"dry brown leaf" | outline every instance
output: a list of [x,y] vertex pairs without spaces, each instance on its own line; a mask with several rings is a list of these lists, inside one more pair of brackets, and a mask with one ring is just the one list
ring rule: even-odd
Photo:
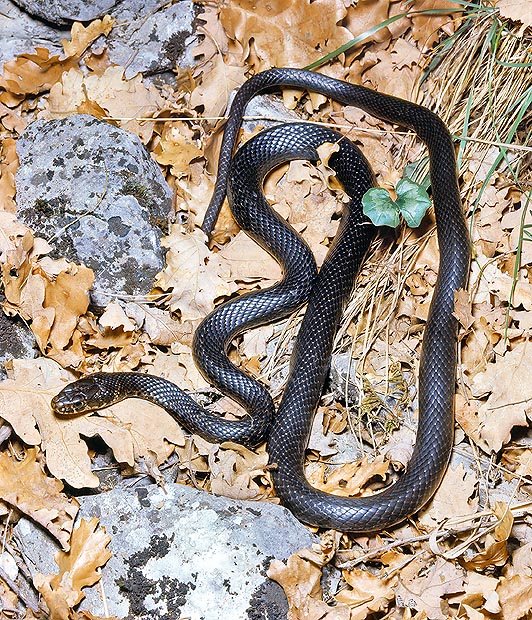
[[338,223],[337,213],[342,210],[342,205],[334,193],[327,189],[322,177],[315,169],[306,162],[291,162],[286,177],[286,181],[272,186],[274,179],[266,179],[265,191],[268,198],[272,200],[276,210],[302,235],[310,247],[316,259],[317,265],[321,265],[328,250],[326,242],[336,234]]
[[171,381],[185,391],[212,391],[212,386],[206,381],[198,370],[193,360],[191,348],[190,344],[184,344],[180,342],[176,342],[171,345],[171,352],[175,357],[169,358],[168,354],[161,352],[156,352],[150,372]]
[[[0,234],[0,261],[3,265],[7,261],[8,257],[12,257],[25,244],[25,237],[29,236],[31,239],[31,234],[26,226],[20,222],[16,220],[16,214],[13,212],[0,210],[0,230],[2,234]],[[32,247],[32,242],[28,245]],[[17,267],[21,264],[13,265]],[[25,255],[22,260],[24,263]],[[5,281],[3,286],[6,286]]]
[[148,142],[153,134],[155,122],[134,120],[139,117],[150,117],[164,107],[165,101],[154,86],[145,86],[141,73],[129,80],[125,78],[125,71],[123,67],[113,65],[107,68],[102,75],[91,74],[86,77],[76,65],[63,73],[54,83],[50,90],[47,107],[39,117],[49,119],[60,118],[78,112],[81,106],[87,106],[87,102],[97,104],[101,109],[106,110],[109,116],[124,120],[119,123],[121,127],[138,135],[144,143]]
[[71,31],[71,40],[62,40],[63,48],[67,57],[80,56],[92,42],[96,40],[102,34],[106,36],[110,33],[115,21],[111,16],[107,15],[100,19],[93,20],[87,27],[76,21],[72,26]]
[[400,571],[398,584],[394,588],[396,596],[396,603],[400,606],[414,608],[419,612],[425,612],[427,617],[433,620],[448,620],[448,616],[442,609],[442,600],[444,596],[458,593],[463,591],[463,585],[465,570],[456,568],[454,564],[440,557],[427,561],[427,557],[419,557]]
[[458,19],[457,15],[454,11],[459,7],[451,0],[424,0],[422,7],[423,11],[437,10],[443,12],[448,9],[450,14],[424,14],[412,16],[412,34],[414,38],[421,46],[423,51],[430,48],[439,40],[440,35],[438,31],[441,28],[447,35],[451,35],[455,30]]
[[156,280],[156,285],[166,291],[172,290],[169,306],[172,311],[180,311],[182,320],[192,320],[203,317],[213,310],[215,301],[236,291],[238,287],[230,281],[230,266],[220,255],[211,253],[206,244],[206,238],[202,231],[197,229],[190,233],[181,232],[180,227],[176,225],[171,229],[171,234],[162,240],[162,245],[170,249],[166,255],[167,264],[163,271],[158,274]]
[[497,0],[496,5],[500,12],[501,16],[521,23],[528,26],[532,26],[532,0]]
[[[476,260],[472,267],[472,281],[474,285],[471,288],[473,292],[473,303],[478,304],[485,302],[491,303],[491,295],[496,295],[502,303],[507,303],[512,296],[512,304],[515,309],[521,305],[527,310],[532,310],[532,284],[520,274],[519,279],[515,282],[511,276],[501,271],[495,262],[489,260],[483,255],[477,254]],[[476,280],[479,280],[477,285]]]
[[79,317],[86,312],[89,304],[89,291],[94,281],[94,274],[91,268],[71,264],[69,271],[64,271],[58,274],[55,280],[46,284],[44,303],[44,309],[52,308],[54,312],[54,320],[49,337],[49,342],[52,348],[51,355],[56,351],[60,351],[66,348],[78,323]]
[[16,461],[4,452],[0,452],[0,498],[41,525],[53,535],[59,542],[64,550],[68,550],[70,537],[79,506],[76,500],[68,497],[62,492],[63,484],[55,478],[48,477],[44,472],[40,463],[36,460],[37,454],[37,449],[28,449],[25,458],[21,461]]
[[231,92],[242,84],[245,80],[245,69],[241,66],[235,66],[226,64],[221,56],[217,54],[208,65],[208,69],[203,76],[201,83],[193,90],[190,99],[190,103],[191,107],[196,108],[203,107],[203,116],[211,119],[223,116],[226,110]]
[[170,166],[170,173],[176,177],[189,176],[190,172],[190,165],[193,160],[203,156],[203,152],[199,140],[195,139],[192,134],[192,130],[183,122],[176,122],[165,127],[161,136],[160,140],[152,152],[155,156],[156,161],[161,165]]
[[[358,35],[389,19],[390,3],[379,0],[360,0],[355,5],[350,3],[344,24],[354,36]],[[369,41],[377,41],[381,42],[389,39],[391,35],[389,28],[382,28],[365,40],[365,43]]]
[[[456,597],[461,606],[467,605],[480,613],[495,614],[500,614],[500,608],[499,599],[496,590],[498,582],[497,578],[486,575],[479,574],[475,572],[468,572],[464,586],[466,592]],[[482,615],[482,620],[487,616]],[[450,601],[454,601],[450,597]]]
[[185,437],[182,429],[172,416],[159,407],[141,399],[129,399],[101,411],[98,417],[115,423],[118,427],[127,430],[132,447],[135,463],[141,457],[148,458],[153,454],[157,465],[165,462],[173,451],[175,445],[185,446]]
[[[41,351],[49,350],[51,356],[58,357],[70,343],[79,318],[87,309],[89,301],[88,293],[93,281],[93,273],[90,269],[67,262],[63,259],[55,260],[45,257],[39,262],[38,257],[52,250],[48,243],[38,238],[34,239],[29,229],[13,221],[14,215],[0,211],[0,226],[3,232],[4,247],[0,246],[3,252],[0,258],[5,295],[4,311],[9,315],[19,314],[25,321],[31,321],[31,327]],[[80,359],[71,354],[71,364],[79,364]]]
[[34,585],[43,597],[51,613],[50,620],[70,620],[69,610],[85,597],[82,588],[93,585],[101,579],[101,573],[99,569],[108,561],[112,554],[107,548],[111,538],[102,527],[97,529],[99,520],[95,516],[89,521],[82,519],[79,526],[72,534],[70,551],[66,553],[61,551],[56,554],[55,560],[59,568],[59,573],[55,575],[45,575],[38,573],[33,577]]
[[52,55],[47,48],[36,47],[35,52],[22,54],[15,59],[4,63],[3,73],[0,77],[0,88],[18,95],[37,94],[49,90],[60,78],[64,71],[77,66],[77,58],[72,57],[63,59],[56,55]]
[[[18,110],[12,109],[0,101],[0,119],[3,126],[6,130],[19,134],[27,127],[27,118],[22,116],[19,111],[20,107]],[[9,137],[4,140],[9,143],[13,140]],[[1,171],[1,164],[0,169]]]
[[488,533],[483,543],[483,550],[471,557],[463,558],[461,562],[468,570],[481,572],[492,566],[504,566],[508,558],[507,544],[505,540],[501,541],[497,540]]
[[231,274],[231,279],[236,282],[256,282],[260,288],[271,286],[272,282],[276,282],[280,280],[282,276],[281,268],[275,259],[246,234],[241,231],[219,252],[219,256],[224,258],[230,266]]
[[421,70],[418,64],[419,50],[405,41],[397,40],[389,51],[383,50],[374,55],[374,65],[364,72],[364,80],[369,81],[376,90],[397,96],[407,100],[414,100],[415,86]]
[[165,310],[145,304],[141,304],[130,302],[126,306],[126,314],[134,320],[147,334],[151,343],[157,345],[168,346],[177,342],[182,342],[190,345],[192,341],[193,325],[191,322],[179,322],[171,317],[170,313]]
[[473,324],[475,320],[471,311],[471,301],[468,292],[463,289],[459,289],[455,291],[454,310],[453,314],[458,320],[464,329],[468,330]]
[[520,620],[526,617],[532,609],[532,577],[521,575],[515,575],[509,579],[502,577],[496,590],[499,597],[504,620]]
[[317,554],[303,550],[289,557],[286,564],[278,560],[273,560],[267,571],[267,576],[281,585],[288,600],[289,610],[286,620],[350,620],[351,614],[348,606],[341,604],[334,607],[329,606],[322,600],[321,579],[322,574],[323,558]]
[[[15,183],[15,174],[18,168],[19,163],[16,151],[16,141],[11,138],[5,138],[0,143],[0,209],[12,213],[16,212],[16,205],[14,201],[14,197],[16,192]],[[1,103],[0,105],[0,118],[2,118]],[[2,223],[0,221],[0,228],[3,229]],[[2,243],[0,243],[0,248],[2,247]]]
[[[113,349],[121,349],[134,346],[134,342],[136,333],[136,328],[130,320],[124,313],[122,309],[116,310],[112,302],[108,307],[111,306],[109,313],[101,316],[99,322],[102,329],[96,330],[89,335],[85,333],[84,344],[103,350]],[[109,323],[116,324],[116,327],[112,327]],[[103,317],[103,326],[101,323]],[[135,368],[134,364],[131,368]],[[115,370],[120,370],[116,367]]]
[[461,516],[475,513],[478,507],[478,499],[470,499],[476,490],[477,479],[475,475],[467,474],[461,462],[454,470],[450,466],[446,472],[442,482],[435,495],[427,506],[420,514],[420,522],[428,526],[433,527],[445,520],[457,516]]
[[312,484],[319,489],[337,496],[347,497],[360,495],[365,485],[373,478],[378,477],[385,481],[389,465],[383,456],[379,456],[369,463],[367,456],[360,461],[353,463],[347,463],[336,469],[327,477],[326,481],[320,480],[325,472],[325,467],[321,468],[321,477],[316,472],[312,477]]
[[120,328],[124,331],[127,332],[135,331],[136,327],[131,321],[120,304],[116,302],[111,302],[106,307],[105,311],[100,317],[98,321],[101,326],[105,328],[115,329]]
[[492,535],[488,533],[486,537],[482,542],[482,550],[471,557],[467,556],[462,559],[462,563],[468,570],[480,572],[491,566],[504,566],[508,558],[507,541],[511,534],[514,521],[513,515],[506,503],[497,501],[494,511],[495,516],[500,520],[495,528]]
[[387,611],[390,604],[396,597],[392,588],[395,579],[380,578],[366,571],[357,569],[342,570],[343,579],[348,583],[350,587],[342,590],[334,597],[340,603],[348,605],[351,609],[351,613],[350,620],[363,620],[373,613]]
[[229,5],[223,6],[220,10],[220,19],[226,33],[231,40],[231,50],[234,55],[240,55],[241,64],[247,61],[249,66],[258,71],[275,67],[302,67],[351,40],[353,35],[340,24],[346,15],[345,3],[341,0],[290,0],[271,0],[267,3],[251,2],[247,0],[235,0]]
[[325,142],[317,147],[316,149],[319,159],[317,166],[318,171],[320,172],[328,188],[334,191],[343,191],[343,187],[336,175],[336,172],[330,167],[329,162],[330,159],[333,154],[339,152],[340,148],[338,143]]
[[211,492],[215,494],[236,499],[255,500],[264,498],[265,494],[264,490],[255,480],[266,477],[266,468],[268,464],[268,456],[264,449],[257,451],[251,451],[242,446],[226,442],[220,447],[216,446],[209,452],[209,464],[211,472]]
[[207,3],[201,5],[201,13],[198,14],[198,32],[204,36],[199,44],[193,48],[194,57],[201,59],[199,67],[202,72],[205,67],[205,62],[212,58],[212,57],[221,53],[224,55],[228,52],[228,45],[229,41],[224,31],[219,18],[219,7]]
[[495,362],[488,364],[485,372],[478,373],[473,379],[471,389],[474,397],[478,398],[488,396],[487,401],[480,406],[478,413],[480,438],[488,449],[496,452],[500,450],[503,444],[509,441],[511,431],[514,426],[527,426],[532,409],[532,386],[529,380],[530,369],[532,365],[532,344],[526,341],[516,345],[513,350],[509,351],[502,357],[496,358]]
[[532,542],[529,542],[516,549],[512,552],[512,559],[511,566],[505,568],[505,576],[508,578],[516,574],[521,575],[525,575],[532,578]]

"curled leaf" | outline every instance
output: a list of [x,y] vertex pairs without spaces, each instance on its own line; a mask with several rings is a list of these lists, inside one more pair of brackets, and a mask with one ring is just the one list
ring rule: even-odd
[[408,178],[403,178],[398,181],[396,188],[397,198],[396,204],[409,227],[415,228],[419,226],[426,212],[430,205],[430,199],[426,191],[422,186]]
[[398,226],[400,221],[399,216],[399,210],[396,204],[392,199],[389,192],[385,189],[381,188],[370,188],[364,195],[362,199],[363,208],[363,212],[372,222],[376,226],[388,226],[394,228]]

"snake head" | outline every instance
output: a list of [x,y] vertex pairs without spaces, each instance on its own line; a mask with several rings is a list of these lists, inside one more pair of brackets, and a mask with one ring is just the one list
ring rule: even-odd
[[56,413],[64,415],[73,414],[82,414],[91,412],[105,407],[111,404],[115,400],[111,389],[104,379],[106,373],[97,373],[80,379],[68,385],[52,399],[51,406]]

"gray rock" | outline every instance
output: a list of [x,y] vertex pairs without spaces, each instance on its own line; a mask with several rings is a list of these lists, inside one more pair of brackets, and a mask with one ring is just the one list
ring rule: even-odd
[[151,75],[173,70],[177,66],[187,66],[191,64],[191,58],[187,58],[188,44],[191,40],[195,10],[192,0],[183,0],[175,4],[156,0],[128,0],[121,3],[119,9],[111,11],[111,15],[116,18],[118,22],[105,41],[111,62],[126,67],[126,77],[130,78],[140,72],[146,75]]
[[[175,4],[158,0],[124,0],[120,3],[113,0],[101,0],[99,4],[83,2],[75,10],[74,3],[51,3],[46,0],[34,2],[23,0],[17,3],[30,13],[23,11],[10,0],[0,0],[0,39],[2,43],[0,51],[0,63],[12,59],[22,53],[33,53],[36,46],[46,47],[55,53],[62,53],[61,39],[70,39],[70,28],[61,26],[75,21],[87,21],[109,14],[117,20],[108,37],[98,39],[93,47],[107,46],[111,62],[125,67],[127,79],[140,72],[146,75],[167,74],[173,81],[173,70],[178,65],[182,67],[193,65],[191,46],[194,41],[193,26],[196,10],[193,0],[183,0]],[[55,28],[32,17],[29,13],[42,17],[46,12],[49,21],[55,23]]]
[[120,0],[91,0],[91,3],[84,0],[55,0],[53,3],[48,0],[13,0],[16,4],[29,13],[48,22],[59,25],[69,24],[74,21],[86,22],[104,16],[113,6],[121,4]]
[[[118,487],[106,494],[81,498],[80,518],[97,516],[112,538],[110,545],[113,555],[103,570],[103,583],[109,614],[132,620],[192,618],[196,620],[254,619],[285,620],[287,611],[287,603],[281,588],[268,579],[265,572],[272,558],[284,560],[292,553],[315,542],[315,537],[284,508],[267,502],[238,501],[215,496],[178,484],[168,484],[164,490],[155,485],[134,488]],[[22,550],[34,564],[33,570],[47,573],[58,572],[52,558],[56,549],[49,537],[29,521],[24,519],[16,526],[16,535]],[[104,615],[100,587],[86,588],[87,597],[81,606],[97,615]]]
[[60,120],[34,122],[22,134],[16,146],[21,165],[16,175],[18,218],[54,246],[54,255],[92,267],[96,277],[91,297],[94,304],[104,307],[113,297],[124,295],[142,296],[151,290],[154,275],[163,268],[163,253],[160,242],[171,206],[171,192],[160,170],[143,146],[137,136],[87,115],[77,115]]
[[51,51],[58,54],[62,51],[61,39],[69,38],[70,28],[54,28],[34,19],[15,5],[11,0],[0,0],[0,40],[2,44],[0,48],[0,69],[4,62],[14,58],[23,53],[33,53],[36,47],[46,47]]

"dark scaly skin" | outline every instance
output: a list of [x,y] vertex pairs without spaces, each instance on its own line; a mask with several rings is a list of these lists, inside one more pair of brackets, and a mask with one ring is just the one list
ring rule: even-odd
[[[347,105],[354,105],[379,118],[414,130],[428,147],[432,190],[440,251],[440,266],[424,337],[419,376],[419,423],[415,449],[405,475],[392,487],[371,498],[342,498],[323,493],[311,487],[304,477],[304,456],[312,421],[327,372],[335,333],[365,251],[374,234],[373,227],[365,222],[356,197],[342,219],[341,226],[318,277],[313,283],[306,313],[295,345],[288,382],[269,436],[268,445],[275,489],[282,501],[301,520],[312,525],[356,532],[369,532],[390,527],[417,511],[432,496],[445,472],[452,446],[454,421],[453,414],[457,345],[457,320],[452,316],[455,291],[465,286],[469,267],[470,247],[459,194],[453,145],[448,130],[438,116],[421,106],[315,73],[296,69],[273,69],[257,75],[243,85],[234,100],[225,129],[215,190],[202,227],[209,234],[212,230],[230,181],[228,194],[237,210],[241,200],[232,190],[242,185],[260,200],[259,184],[252,170],[239,182],[233,181],[236,164],[232,164],[232,156],[246,103],[258,93],[285,86],[302,88],[321,93]],[[195,339],[196,357],[202,359],[211,347],[206,337],[217,340],[215,333],[206,329]],[[292,247],[272,250],[280,261]],[[349,177],[352,171],[338,169],[339,177]],[[355,189],[363,193],[362,183],[355,179]],[[213,356],[219,355],[220,348],[218,344]]]

